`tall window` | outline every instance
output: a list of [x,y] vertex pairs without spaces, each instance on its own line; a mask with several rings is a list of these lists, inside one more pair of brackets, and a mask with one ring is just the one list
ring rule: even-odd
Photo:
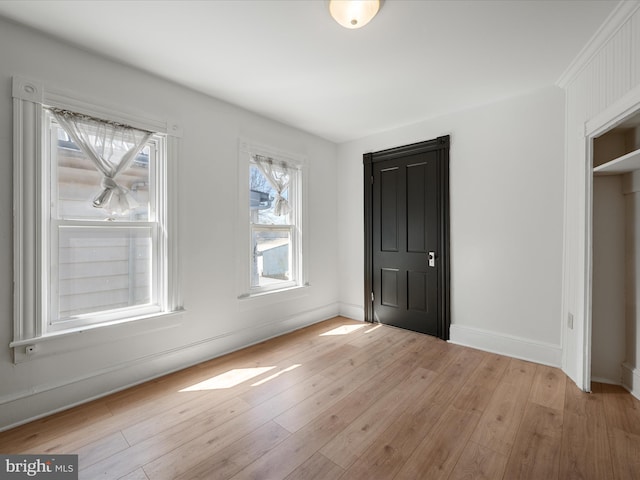
[[251,156],[249,172],[249,210],[251,245],[250,278],[250,290],[254,293],[277,290],[302,284],[301,263],[301,170],[292,162],[255,154]]
[[44,157],[50,168],[50,260],[49,281],[50,285],[48,331],[161,311],[164,281],[159,233],[162,229],[163,206],[158,197],[163,181],[159,171],[164,163],[164,138],[152,133],[66,111],[46,108],[44,117],[49,138]]
[[[85,103],[54,91],[45,91],[42,84],[14,76],[14,96],[14,337],[11,343],[18,362],[24,358],[24,347],[43,338],[97,326],[166,314],[181,310],[178,277],[176,212],[177,204],[176,179],[177,137],[167,133],[167,123],[135,118],[136,127],[130,126],[119,112]],[[179,127],[172,124],[172,131],[179,133]]]

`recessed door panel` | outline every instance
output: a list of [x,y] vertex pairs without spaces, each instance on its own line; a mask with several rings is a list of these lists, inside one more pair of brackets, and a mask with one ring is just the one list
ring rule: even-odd
[[429,309],[428,300],[428,276],[426,272],[421,272],[409,271],[407,274],[407,279],[408,309],[411,310],[421,312],[428,313]]
[[394,167],[380,171],[380,222],[381,250],[386,251],[398,252],[398,179],[399,169]]
[[421,164],[409,165],[406,169],[406,181],[407,189],[406,193],[407,207],[407,252],[426,252],[427,246],[426,236],[427,220],[427,208],[426,201],[427,197],[426,184],[426,163],[419,163]]
[[396,269],[382,269],[381,274],[381,304],[385,306],[394,307],[398,308],[398,275],[399,271]]

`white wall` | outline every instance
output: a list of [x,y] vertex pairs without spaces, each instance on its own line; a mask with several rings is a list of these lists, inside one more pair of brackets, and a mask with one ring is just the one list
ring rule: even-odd
[[561,358],[560,294],[561,288],[564,131],[564,94],[560,88],[550,87],[526,95],[394,130],[344,144],[339,147],[338,211],[341,278],[341,312],[356,317],[363,317],[363,179],[362,154],[430,139],[447,134],[451,135],[450,157],[452,341],[559,366]]
[[[0,205],[0,215],[0,429],[124,386],[332,316],[338,313],[336,209],[336,146],[327,141],[117,63],[96,56],[0,19]],[[12,339],[12,121],[11,78],[14,74],[35,79],[110,105],[121,105],[129,114],[172,119],[182,126],[179,189],[180,258],[185,314],[153,323],[136,322],[102,331],[87,332],[58,341],[39,344],[37,355],[30,361],[14,365],[8,344]],[[306,258],[311,286],[297,291],[255,299],[238,300],[235,279],[236,256],[245,243],[236,233],[238,141],[239,137],[308,159],[308,215],[309,249]]]
[[593,208],[593,296],[592,377],[598,381],[617,384],[621,381],[622,371],[621,367],[625,357],[625,254],[626,212],[621,175],[594,177]]

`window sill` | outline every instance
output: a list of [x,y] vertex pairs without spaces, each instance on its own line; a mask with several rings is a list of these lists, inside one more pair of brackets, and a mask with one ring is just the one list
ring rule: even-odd
[[261,291],[256,292],[252,293],[248,293],[242,294],[238,296],[238,300],[243,300],[262,297],[267,296],[274,294],[296,291],[308,288],[311,286],[308,283],[303,285],[299,285],[289,286],[277,289]]
[[[181,308],[170,312],[155,313],[108,322],[71,328],[59,331],[51,332],[36,337],[14,341],[8,345],[14,352],[14,363],[20,363],[44,356],[48,353],[54,353],[60,349],[66,350],[69,346],[62,345],[72,340],[74,346],[78,348],[86,347],[91,336],[91,342],[100,343],[112,341],[122,335],[122,329],[118,327],[130,326],[133,330],[129,329],[126,333],[127,337],[173,328],[180,324],[176,320],[184,313],[184,309]],[[87,335],[86,339],[79,343],[75,337],[79,334]]]
[[238,303],[240,310],[249,310],[272,304],[291,301],[295,299],[304,297],[308,295],[311,287],[308,283],[306,284],[287,287],[275,290],[251,293],[245,294],[238,296]]

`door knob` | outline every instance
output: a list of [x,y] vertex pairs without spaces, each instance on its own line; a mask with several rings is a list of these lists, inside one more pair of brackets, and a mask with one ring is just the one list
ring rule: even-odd
[[428,263],[429,267],[435,267],[435,259],[436,257],[435,252],[431,251],[429,252],[428,253]]

